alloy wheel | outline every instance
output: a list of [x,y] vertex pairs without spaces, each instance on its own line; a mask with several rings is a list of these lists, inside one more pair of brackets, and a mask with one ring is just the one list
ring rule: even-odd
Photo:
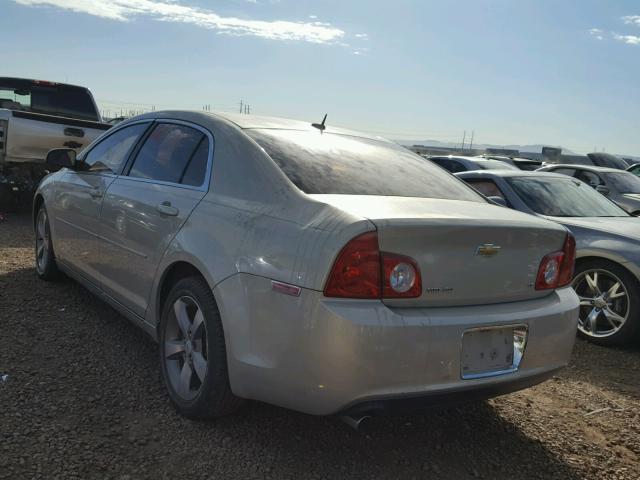
[[578,323],[578,328],[584,335],[592,337],[608,337],[618,332],[628,320],[630,309],[630,302],[627,289],[623,282],[615,275],[607,270],[599,269],[591,269],[580,273],[574,280],[572,285],[580,300],[580,311]]
[[205,379],[208,367],[207,332],[202,310],[194,298],[187,296],[180,296],[174,303],[168,319],[164,340],[164,359],[167,373],[173,390],[184,400],[192,400],[199,394]]
[[50,234],[48,226],[46,211],[42,207],[38,214],[36,225],[36,259],[39,272],[44,272],[47,266],[49,259],[49,254]]

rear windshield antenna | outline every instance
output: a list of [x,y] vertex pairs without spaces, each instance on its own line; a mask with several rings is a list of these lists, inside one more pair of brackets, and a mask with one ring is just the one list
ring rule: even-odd
[[321,123],[320,124],[316,123],[312,123],[312,127],[319,129],[322,133],[326,128],[325,123],[327,116],[327,114],[325,114],[323,119]]

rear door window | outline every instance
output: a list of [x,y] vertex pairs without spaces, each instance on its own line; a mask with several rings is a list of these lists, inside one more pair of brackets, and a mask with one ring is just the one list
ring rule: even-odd
[[491,196],[495,196],[500,197],[506,201],[506,197],[494,181],[490,180],[468,180],[468,183],[475,189],[487,197]]
[[485,202],[473,189],[429,161],[396,144],[381,140],[315,131],[268,129],[246,129],[246,133],[258,143],[280,168],[287,177],[302,191],[309,194],[328,194],[373,195],[454,199]]
[[131,177],[195,186],[203,185],[208,156],[208,139],[201,131],[181,124],[159,123],[145,141],[137,155],[128,174]]

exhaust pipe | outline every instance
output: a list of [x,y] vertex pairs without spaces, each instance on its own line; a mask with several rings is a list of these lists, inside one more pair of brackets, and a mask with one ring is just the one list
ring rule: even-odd
[[355,431],[358,431],[364,421],[372,417],[366,415],[360,416],[354,416],[346,415],[340,417],[340,421],[341,420]]

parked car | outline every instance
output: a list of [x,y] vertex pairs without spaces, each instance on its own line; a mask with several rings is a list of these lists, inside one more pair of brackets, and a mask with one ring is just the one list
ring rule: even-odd
[[224,415],[238,408],[239,398],[254,399],[313,414],[363,415],[395,408],[492,396],[530,386],[550,377],[569,361],[576,330],[579,301],[570,285],[576,243],[564,226],[493,205],[461,181],[393,142],[319,124],[254,116],[175,111],[149,113],[121,122],[76,157],[74,150],[52,150],[47,161],[67,167],[42,181],[34,201],[37,276],[48,281],[61,271],[79,281],[159,341],[162,374],[171,400],[182,414],[196,418]]
[[618,156],[612,154],[601,152],[588,153],[587,156],[592,163],[596,166],[611,168],[619,170],[626,170],[630,165],[622,158]]
[[542,171],[558,173],[576,178],[586,183],[617,204],[631,215],[640,216],[640,178],[629,172],[603,167],[576,165],[553,165],[540,168],[538,171]]
[[22,197],[31,199],[38,182],[46,172],[45,157],[50,149],[58,147],[67,147],[78,151],[90,143],[111,126],[103,123],[91,93],[87,88],[46,81],[17,78],[0,77],[0,205],[4,206],[15,200],[19,201]]
[[636,163],[628,168],[627,171],[637,176],[640,176],[640,163]]
[[580,316],[578,328],[580,335],[598,344],[609,345],[629,342],[637,339],[640,332],[640,222],[612,202],[596,192],[581,181],[558,174],[539,172],[483,171],[462,173],[457,175],[483,194],[489,196],[501,196],[509,207],[555,221],[569,228],[576,238],[577,248],[577,261],[573,285],[581,300]]
[[448,155],[450,156],[430,156],[426,158],[452,173],[467,171],[490,169],[506,169],[517,170],[518,168],[510,164],[501,161],[489,159],[485,159],[478,157],[454,156]]
[[473,158],[479,158],[496,160],[504,162],[514,166],[521,170],[528,171],[532,171],[537,169],[543,166],[543,162],[540,160],[536,160],[528,158],[518,157],[512,157],[496,155],[485,155]]

